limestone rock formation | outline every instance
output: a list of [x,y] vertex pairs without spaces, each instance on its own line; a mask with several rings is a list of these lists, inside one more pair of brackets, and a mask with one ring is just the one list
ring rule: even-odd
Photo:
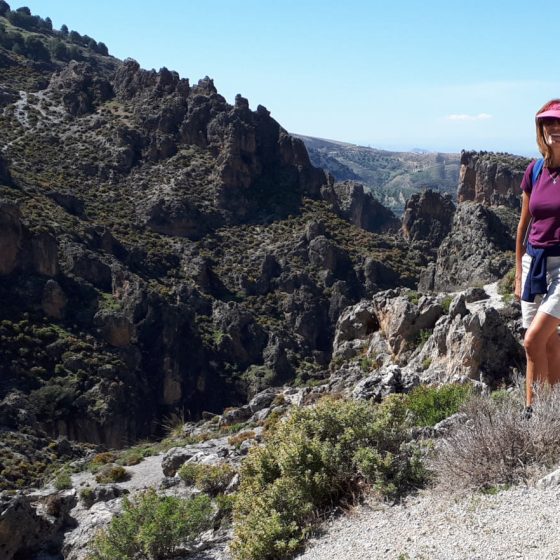
[[477,203],[465,202],[458,206],[454,216],[451,231],[438,248],[436,262],[431,264],[421,276],[418,289],[426,291],[459,290],[474,285],[486,284],[500,279],[514,265],[513,252],[515,248],[514,211],[506,209],[498,211]]
[[16,204],[0,199],[0,275],[7,275],[17,271],[32,272],[41,275],[54,277],[58,272],[57,242],[55,238],[47,232],[39,232],[35,233],[29,232],[22,222],[21,212]]
[[61,96],[64,106],[69,113],[74,116],[81,116],[92,112],[96,106],[114,96],[110,82],[97,74],[87,63],[72,61],[62,69],[60,73],[53,75],[49,87],[52,91]]
[[427,190],[419,194],[412,195],[406,204],[401,227],[404,238],[408,241],[425,241],[432,247],[438,247],[451,229],[455,207],[449,194],[442,194],[431,190]]
[[343,182],[335,183],[331,190],[326,188],[323,192],[323,197],[331,201],[337,213],[350,222],[361,228],[374,232],[385,231],[398,228],[398,220],[394,214],[375,199],[369,192],[365,192],[362,184],[351,181],[345,181]]
[[483,152],[463,151],[461,155],[461,162],[459,184],[457,199],[459,204],[466,201],[476,202],[494,206],[503,205],[518,209],[520,208],[520,198],[521,192],[520,185],[523,174],[529,162],[526,158],[504,154],[497,154],[490,152]]
[[70,521],[68,513],[76,503],[76,490],[73,489],[56,495],[19,495],[14,498],[0,495],[0,551],[1,557],[7,559],[29,557],[40,544],[46,548],[50,544],[56,543],[60,538],[60,532]]
[[425,369],[419,373],[421,380],[430,382],[459,381],[463,377],[483,382],[495,388],[502,381],[511,380],[511,375],[514,369],[521,369],[523,362],[523,350],[499,312],[492,308],[480,310],[470,314],[465,308],[463,312],[455,306],[450,308],[449,313],[437,322],[430,337],[407,366],[418,371]]
[[371,301],[362,301],[348,309],[341,316],[337,324],[331,369],[331,390],[345,390],[357,398],[379,399],[390,392],[403,391],[421,382],[430,383],[460,382],[470,380],[494,387],[512,378],[513,372],[523,367],[524,353],[519,340],[509,325],[509,308],[498,311],[483,300],[470,310],[467,306],[465,294],[460,294],[447,304],[448,312],[443,311],[444,294],[419,297],[411,292],[390,290],[375,295]]

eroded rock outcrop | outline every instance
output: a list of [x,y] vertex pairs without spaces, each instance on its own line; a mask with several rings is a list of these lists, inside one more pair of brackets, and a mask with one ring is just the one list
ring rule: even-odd
[[420,278],[419,289],[424,291],[459,290],[474,285],[481,285],[498,280],[514,265],[512,252],[515,248],[515,217],[511,210],[496,211],[481,204],[466,202],[459,205],[455,213],[451,231],[439,246],[436,262],[429,265]]
[[408,241],[426,241],[431,247],[437,247],[448,234],[451,228],[455,207],[449,194],[442,194],[431,190],[427,190],[421,193],[412,195],[407,202],[402,220],[402,231],[404,238]]
[[[444,304],[445,294],[419,297],[417,293],[398,290],[389,290],[376,295],[371,301],[364,300],[344,311],[337,324],[331,365],[333,389],[348,388],[355,397],[379,399],[390,392],[402,391],[421,382],[432,383],[458,382],[471,380],[495,387],[505,380],[511,380],[514,370],[523,368],[524,356],[522,346],[509,324],[511,318],[507,307],[502,313],[484,302],[469,309],[465,295],[459,294]],[[362,380],[365,370],[368,376]]]
[[111,85],[108,80],[101,77],[95,71],[89,64],[84,62],[71,61],[57,74],[53,75],[49,87],[53,91],[62,96],[63,103],[67,111],[74,116],[81,116],[92,112],[97,105],[109,99],[113,96],[113,90]]
[[359,227],[373,232],[377,232],[397,229],[399,224],[398,220],[394,214],[375,199],[369,192],[365,192],[362,184],[350,181],[335,183],[331,189],[323,189],[323,197],[332,203],[336,211],[340,216]]
[[7,275],[17,271],[33,273],[46,276],[55,276],[58,272],[57,243],[55,238],[47,232],[32,233],[23,225],[21,213],[17,205],[8,201],[0,200],[0,275]]
[[457,198],[459,203],[470,201],[494,206],[503,205],[518,209],[520,208],[521,180],[529,161],[525,158],[508,154],[498,154],[490,152],[484,152],[462,151],[459,184]]

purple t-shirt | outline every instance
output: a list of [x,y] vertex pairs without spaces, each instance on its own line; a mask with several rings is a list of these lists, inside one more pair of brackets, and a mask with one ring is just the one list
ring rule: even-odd
[[[529,209],[533,220],[529,237],[529,241],[533,246],[541,248],[560,245],[560,168],[543,168],[535,185],[532,185],[532,171],[536,161],[532,161],[529,165],[524,174],[521,184],[521,189],[530,195]],[[557,181],[555,185],[554,181],[555,177]]]

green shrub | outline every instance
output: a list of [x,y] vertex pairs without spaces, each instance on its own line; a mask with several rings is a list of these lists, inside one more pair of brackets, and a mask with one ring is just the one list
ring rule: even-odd
[[68,489],[72,487],[72,483],[70,473],[67,471],[61,471],[57,476],[54,481],[54,486],[58,491]]
[[510,269],[498,283],[498,292],[503,298],[506,303],[511,303],[513,300],[515,285],[515,268]]
[[445,314],[448,314],[453,299],[451,296],[447,296],[442,299],[441,304],[443,310]]
[[419,459],[418,451],[414,444],[405,445],[409,440],[411,426],[403,395],[393,395],[379,405],[368,402],[339,400],[325,398],[312,407],[294,410],[286,421],[277,423],[264,446],[251,449],[241,468],[241,482],[234,508],[235,535],[231,547],[237,560],[268,560],[284,558],[296,552],[309,532],[309,526],[318,514],[342,499],[357,494],[361,483],[365,482],[374,486],[385,496],[396,496],[423,483],[426,475]]
[[433,426],[442,420],[458,412],[459,408],[472,394],[472,389],[470,385],[448,384],[437,387],[434,387],[425,385],[421,385],[415,388],[407,395],[406,402],[406,406],[413,414],[416,425],[421,426]]
[[226,519],[229,521],[231,521],[233,509],[235,501],[235,494],[218,494],[215,499],[216,505],[218,509],[218,513],[217,516],[219,520]]
[[428,341],[431,336],[433,332],[433,329],[421,329],[417,335],[416,340],[416,345],[418,346],[422,346]]
[[106,465],[99,471],[95,477],[96,481],[101,484],[107,484],[115,482],[120,482],[128,480],[130,476],[127,470],[123,467],[119,465]]
[[107,530],[101,531],[90,545],[90,560],[134,560],[140,558],[148,560],[160,560],[172,557],[178,547],[193,542],[201,532],[210,527],[212,511],[211,500],[207,495],[201,495],[188,500],[166,496],[158,496],[155,490],[151,489],[137,497],[133,502],[124,497],[122,514],[113,518]]
[[235,469],[226,463],[218,465],[210,465],[194,463],[186,463],[179,469],[178,474],[181,479],[188,485],[194,485],[202,491],[214,495],[221,491],[225,490],[235,474]]
[[146,457],[154,454],[154,450],[147,446],[142,447],[134,447],[122,452],[117,460],[117,464],[125,466],[129,466],[136,465],[143,461]]

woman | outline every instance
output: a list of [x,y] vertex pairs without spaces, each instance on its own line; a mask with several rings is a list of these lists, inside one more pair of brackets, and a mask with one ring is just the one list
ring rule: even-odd
[[[535,160],[526,169],[521,185],[522,193],[522,211],[517,231],[516,252],[515,296],[521,299],[523,326],[527,328],[524,343],[527,359],[526,392],[527,415],[531,414],[533,382],[553,384],[560,381],[560,338],[556,329],[560,324],[560,99],[554,99],[543,106],[536,115],[536,130],[538,147],[544,158],[544,165],[533,183]],[[528,232],[528,241],[526,247],[524,241]]]

